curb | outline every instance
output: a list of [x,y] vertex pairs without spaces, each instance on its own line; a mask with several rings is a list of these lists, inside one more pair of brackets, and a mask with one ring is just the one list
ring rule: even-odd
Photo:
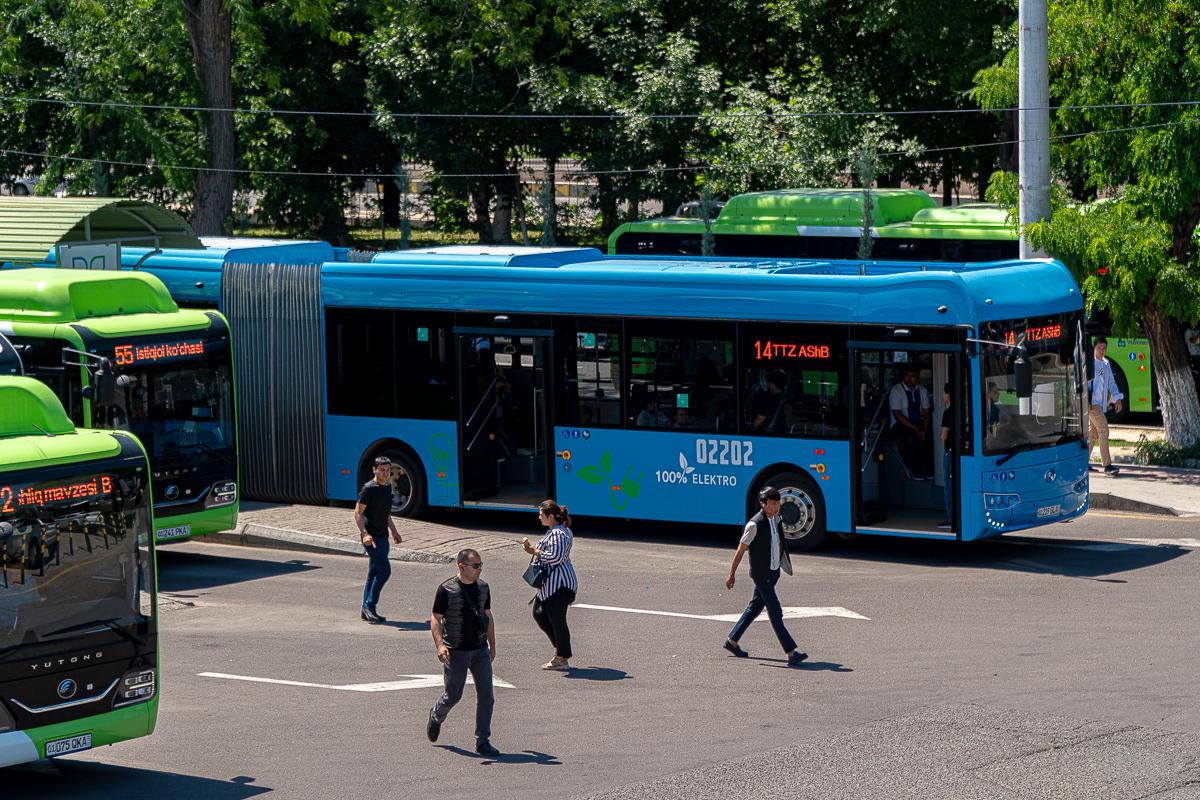
[[[365,557],[364,549],[360,543],[325,535],[267,526],[255,523],[239,523],[233,530],[207,534],[203,539],[224,544],[300,551],[325,554],[335,554]],[[423,551],[393,547],[389,551],[389,560],[420,563],[441,564],[453,563],[454,557]]]
[[1092,492],[1090,496],[1089,508],[1099,510],[1126,511],[1130,512],[1180,517],[1187,516],[1172,508],[1136,500],[1105,492]]

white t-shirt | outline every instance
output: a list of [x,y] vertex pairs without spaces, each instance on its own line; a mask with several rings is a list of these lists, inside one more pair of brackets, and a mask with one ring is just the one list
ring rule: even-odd
[[[778,515],[772,518],[766,517],[770,527],[772,539],[770,570],[780,570],[780,541],[778,523],[779,519]],[[748,546],[755,540],[758,530],[757,524],[752,519],[745,527],[740,543]]]
[[[889,410],[898,411],[907,418],[908,404],[907,386],[902,382],[895,385],[891,390],[889,396]],[[928,391],[921,383],[914,388],[920,394],[920,409],[922,413],[931,409],[930,398]],[[899,424],[893,413],[891,419],[891,427]]]

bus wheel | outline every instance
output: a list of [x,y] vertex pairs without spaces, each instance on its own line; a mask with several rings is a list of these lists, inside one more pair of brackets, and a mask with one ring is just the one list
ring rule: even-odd
[[392,515],[403,517],[417,517],[425,510],[425,490],[423,476],[419,466],[414,464],[408,456],[398,451],[388,450],[377,454],[388,457],[392,461],[391,474],[391,481],[393,488]]
[[824,541],[826,534],[825,514],[823,498],[810,479],[795,473],[780,473],[771,477],[765,484],[775,488],[781,493],[781,504],[780,515],[784,540],[792,551],[809,551],[815,549]]

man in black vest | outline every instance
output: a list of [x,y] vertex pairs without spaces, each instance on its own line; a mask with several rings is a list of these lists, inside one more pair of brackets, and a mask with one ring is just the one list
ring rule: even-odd
[[797,646],[784,624],[782,610],[775,588],[781,568],[790,575],[793,569],[781,536],[782,521],[779,516],[781,501],[780,491],[768,486],[761,490],[758,498],[761,511],[753,516],[746,524],[726,580],[727,589],[732,589],[735,584],[735,574],[743,556],[748,550],[750,555],[750,574],[755,587],[752,598],[724,644],[724,648],[737,657],[747,657],[748,653],[741,648],[737,642],[765,607],[775,633],[786,654],[788,666],[797,666],[807,658],[807,654],[797,650]]
[[437,742],[441,726],[450,711],[462,697],[468,670],[473,678],[477,695],[475,736],[477,753],[490,757],[498,757],[499,751],[490,743],[491,721],[494,703],[492,663],[497,655],[489,585],[479,577],[482,564],[478,551],[464,548],[457,556],[458,575],[442,583],[437,590],[431,616],[431,629],[438,656],[443,665],[444,692],[430,712],[427,724],[427,735],[431,742]]

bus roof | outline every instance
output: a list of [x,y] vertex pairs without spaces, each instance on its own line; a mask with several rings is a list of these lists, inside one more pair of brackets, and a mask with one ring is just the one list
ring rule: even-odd
[[179,310],[163,283],[155,276],[139,272],[96,271],[43,268],[0,270],[0,319],[17,322],[66,323],[95,318],[121,315],[174,313]]
[[121,444],[111,432],[75,428],[52,391],[39,381],[28,377],[0,376],[0,471],[19,472],[32,468],[117,455],[121,452]]
[[[338,259],[338,251],[325,241],[311,240],[259,239],[247,237],[203,237],[203,248],[167,248],[157,249],[127,246],[121,248],[121,265],[128,270],[137,267],[155,275],[162,281],[177,301],[218,305],[222,272],[225,265],[233,263],[252,264],[317,264]],[[47,263],[54,264],[56,253],[50,252]]]
[[1009,261],[986,264],[917,264],[909,262],[845,262],[716,258],[604,256],[589,248],[549,250],[510,248],[508,254],[473,255],[471,248],[439,248],[437,253],[397,252],[369,264],[327,263],[322,266],[322,297],[331,305],[421,308],[486,312],[596,314],[639,316],[877,322],[938,325],[973,324],[981,319],[1005,319],[1081,310],[1080,291],[1064,266],[1052,260]]
[[[786,189],[737,195],[728,201],[710,227],[716,235],[857,236],[862,226],[863,189],[858,188],[837,189]],[[971,203],[941,208],[923,189],[881,189],[872,190],[873,203],[872,218],[874,232],[879,238],[924,239],[1015,240],[1017,235],[1004,210],[989,204]],[[615,253],[617,237],[628,232],[701,235],[704,231],[703,220],[679,217],[662,217],[621,224],[609,237],[609,251]]]
[[[799,225],[820,226],[850,226],[861,227],[863,218],[863,190],[859,188],[800,188],[757,192],[738,195],[729,200],[718,215],[717,221],[723,225],[754,225],[771,224],[789,226]],[[937,206],[929,194],[917,189],[898,189],[882,188],[872,190],[873,205],[872,212],[873,224],[877,226],[911,219],[920,210]]]
[[923,209],[916,212],[911,220],[876,228],[879,238],[925,239],[948,239],[1014,241],[1018,239],[1016,226],[1011,222],[1007,211],[995,205],[979,203],[973,203],[950,207],[938,207]]

